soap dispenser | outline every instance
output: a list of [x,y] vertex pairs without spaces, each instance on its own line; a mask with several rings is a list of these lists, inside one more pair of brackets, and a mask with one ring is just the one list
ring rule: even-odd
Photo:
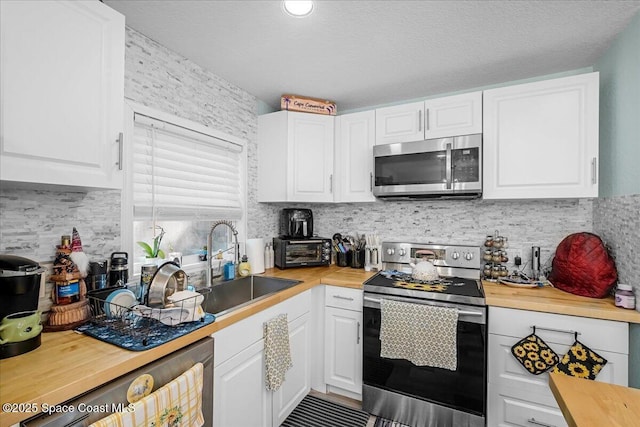
[[251,272],[251,268],[250,264],[246,255],[243,255],[242,259],[238,267],[238,272],[240,276],[248,276]]

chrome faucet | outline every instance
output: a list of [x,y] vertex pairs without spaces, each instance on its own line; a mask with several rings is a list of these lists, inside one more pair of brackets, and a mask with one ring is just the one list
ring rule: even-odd
[[[211,250],[212,246],[213,233],[216,227],[220,225],[225,225],[229,227],[232,231],[235,243],[234,252],[234,269],[239,263],[239,255],[238,232],[233,225],[231,221],[225,220],[221,220],[213,223],[213,224],[208,235],[207,244],[207,257],[206,280],[207,286],[212,286],[213,272],[212,262],[213,260],[213,254]],[[214,277],[219,277],[221,269],[219,265],[218,270],[218,274]],[[232,248],[227,248],[224,252],[229,250]]]

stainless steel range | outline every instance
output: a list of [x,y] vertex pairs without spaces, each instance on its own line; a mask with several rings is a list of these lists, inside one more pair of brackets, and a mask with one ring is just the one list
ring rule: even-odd
[[[480,247],[472,246],[385,242],[382,246],[383,269],[364,283],[363,409],[370,413],[415,427],[422,426],[481,427],[485,425],[486,402],[486,346],[487,332],[486,325],[487,311],[480,279],[481,269]],[[380,357],[381,299],[417,304],[425,304],[458,309],[457,335],[457,365],[455,371],[431,366],[418,366],[407,360]],[[417,280],[412,277],[410,263],[416,260],[416,251],[429,250],[435,254],[434,265],[440,277],[436,280]],[[416,324],[416,329],[430,326]]]

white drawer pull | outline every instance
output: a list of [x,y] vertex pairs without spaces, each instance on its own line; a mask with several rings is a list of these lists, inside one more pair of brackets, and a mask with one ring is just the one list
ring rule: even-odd
[[536,425],[546,427],[557,427],[554,425],[545,423],[535,420],[535,418],[531,417],[533,418],[528,419],[527,422]]
[[333,295],[333,297],[337,299],[341,299],[350,301],[354,301],[354,298],[350,297],[346,297],[339,295]]

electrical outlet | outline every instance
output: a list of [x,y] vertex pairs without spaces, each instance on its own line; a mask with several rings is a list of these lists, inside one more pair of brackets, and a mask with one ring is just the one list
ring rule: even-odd
[[47,295],[46,289],[46,285],[48,278],[51,275],[53,267],[53,263],[41,263],[40,266],[45,268],[46,270],[41,275],[41,279],[39,291],[39,298],[43,298]]

